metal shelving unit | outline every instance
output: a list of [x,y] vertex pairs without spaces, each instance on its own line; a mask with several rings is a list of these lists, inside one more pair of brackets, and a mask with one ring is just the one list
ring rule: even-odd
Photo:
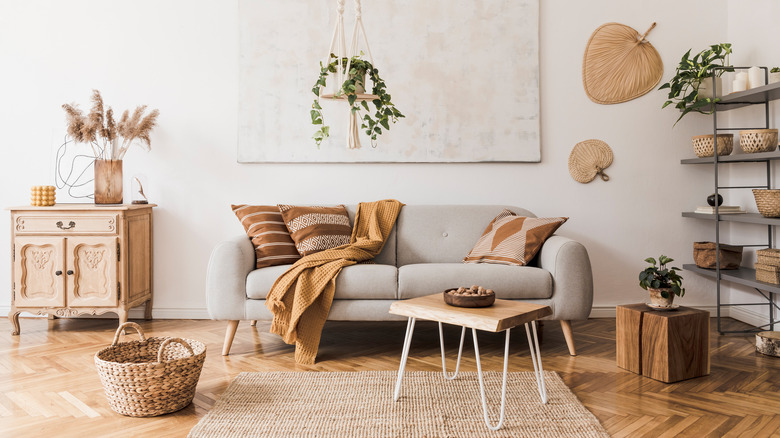
[[[780,226],[780,218],[766,218],[757,213],[735,214],[719,214],[717,206],[715,214],[704,214],[692,212],[682,212],[683,217],[714,221],[715,228],[716,258],[716,269],[704,269],[692,264],[683,264],[684,269],[716,280],[717,314],[717,326],[719,333],[742,333],[759,331],[767,327],[773,331],[775,326],[774,309],[780,309],[775,302],[774,294],[780,293],[780,286],[755,280],[755,269],[744,267],[734,270],[720,270],[720,222],[735,222],[767,226],[767,242],[755,245],[742,245],[757,247],[774,247],[774,227]],[[712,110],[713,132],[717,146],[717,133],[724,131],[735,131],[747,129],[769,128],[769,102],[780,99],[780,82],[723,96],[715,103],[704,110]],[[780,160],[780,151],[762,153],[732,155],[720,157],[715,153],[713,157],[687,159],[681,160],[681,164],[712,164],[714,169],[714,186],[716,197],[721,190],[762,188],[771,189],[771,161]],[[721,323],[721,308],[733,306],[768,306],[769,323],[750,330],[740,331],[723,331]],[[766,184],[751,186],[721,186],[719,180],[718,164],[735,163],[756,163],[765,162]],[[718,127],[718,113],[754,105],[764,105],[764,125],[759,127]],[[765,301],[739,304],[723,303],[721,297],[721,281],[726,281],[754,288]],[[713,70],[712,80],[713,94],[717,96],[717,86]],[[764,66],[765,82],[768,82],[768,69]],[[749,67],[731,67],[736,70],[746,69]],[[717,66],[714,70],[725,69]]]

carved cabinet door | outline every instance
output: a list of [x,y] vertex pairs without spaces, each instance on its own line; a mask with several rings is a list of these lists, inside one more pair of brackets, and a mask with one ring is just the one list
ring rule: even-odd
[[16,237],[14,241],[14,302],[17,307],[61,307],[65,305],[65,294],[64,287],[65,283],[64,266],[64,239],[60,237]]
[[118,301],[119,287],[118,278],[117,237],[67,237],[67,301],[69,307],[95,307],[116,306]]

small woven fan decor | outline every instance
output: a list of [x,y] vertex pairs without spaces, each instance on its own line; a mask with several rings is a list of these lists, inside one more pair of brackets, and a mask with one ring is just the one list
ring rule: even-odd
[[572,150],[570,155],[568,164],[570,173],[573,179],[581,183],[589,183],[599,174],[604,181],[609,181],[609,176],[602,172],[613,163],[613,153],[610,147],[603,141],[594,139],[590,139],[577,143]]
[[607,23],[598,28],[591,36],[584,53],[582,72],[584,89],[590,100],[600,104],[613,104],[625,102],[641,96],[652,90],[660,82],[663,72],[663,63],[656,49],[644,38],[656,26],[656,22],[642,35],[629,26],[617,23]]

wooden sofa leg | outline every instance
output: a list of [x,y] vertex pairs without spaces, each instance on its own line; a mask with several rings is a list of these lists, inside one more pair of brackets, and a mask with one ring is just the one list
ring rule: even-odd
[[569,350],[570,355],[576,356],[576,352],[575,347],[571,325],[571,321],[567,320],[561,320],[560,322],[563,333]]
[[232,320],[228,322],[223,346],[222,355],[225,356],[229,355],[230,348],[231,348],[234,337],[236,333],[239,322],[238,320]]
[[251,319],[250,326],[255,327],[257,323],[257,320],[252,320]]

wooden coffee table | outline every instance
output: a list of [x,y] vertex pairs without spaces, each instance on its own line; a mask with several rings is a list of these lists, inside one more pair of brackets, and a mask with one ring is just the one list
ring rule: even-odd
[[[551,307],[515,301],[496,299],[495,304],[485,308],[463,308],[450,306],[444,303],[442,293],[395,302],[391,305],[390,313],[408,317],[408,322],[394,395],[394,400],[398,401],[404,371],[407,360],[416,318],[438,322],[439,328],[443,372],[445,379],[452,380],[458,375],[466,329],[471,327],[475,353],[484,418],[487,427],[494,431],[501,428],[504,420],[510,333],[511,329],[521,325],[525,325],[533,365],[539,393],[543,404],[547,402],[547,398],[536,328],[536,320],[552,314]],[[497,425],[491,425],[488,415],[476,330],[495,332],[505,331],[505,343],[502,392],[499,421]],[[442,323],[462,326],[462,330],[456,368],[453,375],[449,376],[446,370],[442,329]]]

